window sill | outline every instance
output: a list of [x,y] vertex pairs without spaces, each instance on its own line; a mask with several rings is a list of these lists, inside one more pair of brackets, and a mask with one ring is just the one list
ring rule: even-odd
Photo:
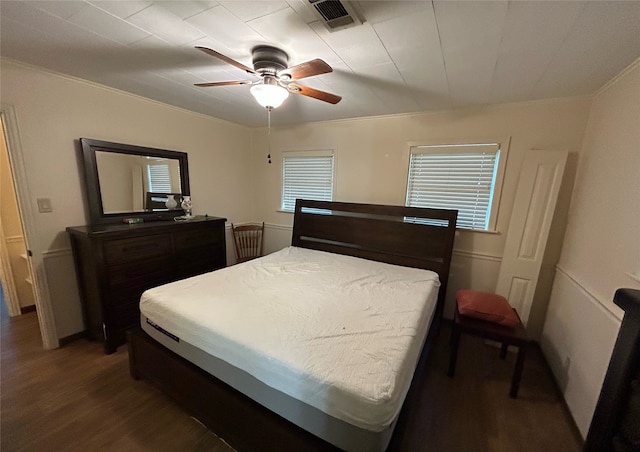
[[463,228],[456,228],[456,232],[461,232],[480,233],[485,234],[500,235],[501,233],[500,231],[494,230],[479,230]]

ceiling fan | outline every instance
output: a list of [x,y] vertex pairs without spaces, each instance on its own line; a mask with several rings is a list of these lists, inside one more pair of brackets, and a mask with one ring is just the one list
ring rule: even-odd
[[235,85],[251,85],[251,92],[259,104],[270,110],[281,105],[290,93],[299,94],[333,104],[337,104],[342,98],[337,95],[296,83],[300,79],[332,72],[332,68],[321,59],[314,59],[288,68],[288,54],[281,49],[267,45],[258,45],[252,49],[253,70],[246,66],[218,52],[206,47],[197,46],[196,48],[231,65],[259,78],[258,80],[245,80],[199,83],[194,86],[209,87]]

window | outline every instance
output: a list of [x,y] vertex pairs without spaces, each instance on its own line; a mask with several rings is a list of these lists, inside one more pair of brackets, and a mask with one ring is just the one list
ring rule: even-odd
[[496,143],[481,144],[442,145],[434,146],[412,146],[406,196],[406,205],[410,206],[458,210],[457,228],[490,231],[495,229],[495,222],[505,158],[501,153],[500,144]]
[[320,151],[291,151],[283,153],[282,195],[281,210],[294,212],[296,198],[327,201],[333,201],[333,188],[334,156],[332,150],[322,150]]
[[171,193],[171,179],[169,171],[169,166],[165,164],[149,164],[147,165],[149,188],[149,192],[164,193]]
[[149,191],[157,193],[179,193],[181,190],[181,184],[179,166],[177,163],[172,162],[170,163],[153,163],[147,164],[147,176]]

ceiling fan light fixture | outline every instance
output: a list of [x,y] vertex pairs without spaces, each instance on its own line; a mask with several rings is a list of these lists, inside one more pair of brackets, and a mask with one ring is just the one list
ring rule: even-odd
[[260,105],[266,108],[278,108],[286,100],[289,95],[289,93],[287,89],[277,84],[263,83],[261,84],[253,85],[250,90],[251,93]]
[[[197,49],[261,79],[257,81],[247,80],[223,81],[218,82],[196,83],[197,87],[209,87],[239,85],[252,85],[250,91],[258,103],[269,111],[280,106],[287,98],[290,92],[332,104],[337,104],[342,98],[336,95],[297,83],[300,79],[329,73],[333,71],[327,63],[318,58],[288,67],[288,55],[282,50],[272,46],[260,45],[252,48],[253,69],[214,50],[204,47],[196,46]],[[320,0],[328,2],[339,0]]]

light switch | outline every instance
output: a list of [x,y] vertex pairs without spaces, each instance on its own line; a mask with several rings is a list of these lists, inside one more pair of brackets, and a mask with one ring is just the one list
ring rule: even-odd
[[37,203],[39,212],[41,213],[45,213],[52,212],[52,208],[51,201],[49,198],[37,198]]

